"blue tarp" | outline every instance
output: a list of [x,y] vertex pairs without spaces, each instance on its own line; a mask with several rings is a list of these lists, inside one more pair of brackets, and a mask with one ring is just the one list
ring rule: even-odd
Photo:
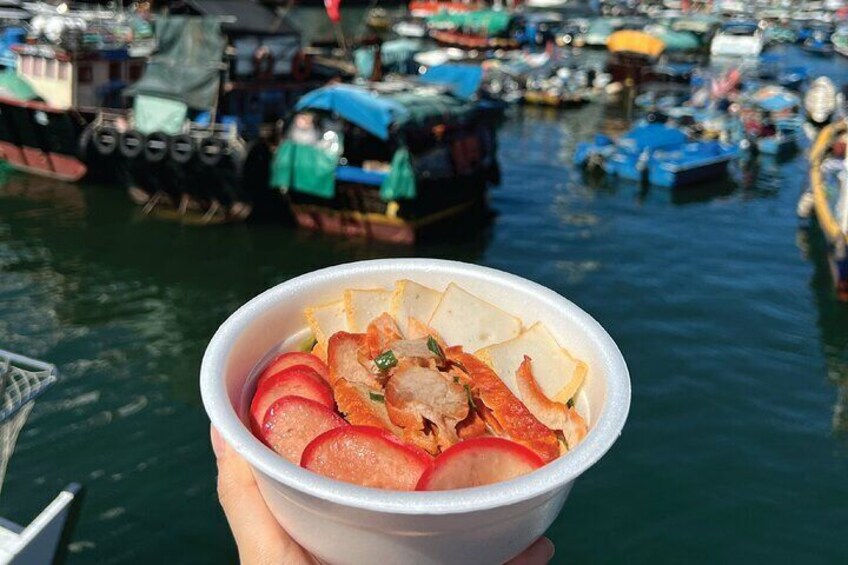
[[777,93],[777,94],[764,98],[760,99],[756,101],[757,106],[763,110],[769,112],[780,112],[794,107],[800,103],[798,97],[789,93]]
[[443,85],[450,87],[452,92],[457,96],[467,100],[473,98],[478,92],[483,75],[482,67],[478,65],[460,64],[444,64],[430,68],[421,76],[421,80],[427,83]]
[[406,119],[408,115],[407,109],[399,103],[385,97],[380,97],[360,87],[339,84],[320,88],[307,94],[300,99],[295,107],[297,111],[301,111],[310,109],[334,112],[344,119],[356,125],[374,135],[384,140],[389,138],[389,129],[393,123]]
[[649,124],[635,127],[620,138],[619,144],[625,148],[640,152],[646,149],[652,150],[670,148],[678,146],[686,143],[687,137],[685,133],[678,129],[659,124]]

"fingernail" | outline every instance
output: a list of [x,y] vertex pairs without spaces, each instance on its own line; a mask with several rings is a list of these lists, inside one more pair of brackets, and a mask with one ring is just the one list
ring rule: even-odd
[[553,558],[555,554],[555,547],[553,543],[550,539],[545,537],[541,538],[543,547],[544,547],[545,563],[550,562]]
[[210,439],[214,455],[215,455],[216,459],[220,458],[226,448],[226,444],[220,436],[218,432],[214,427],[215,426],[210,425]]

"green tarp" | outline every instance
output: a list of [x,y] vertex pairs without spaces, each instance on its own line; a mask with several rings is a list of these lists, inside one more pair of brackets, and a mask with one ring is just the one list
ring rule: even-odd
[[415,176],[411,158],[409,151],[404,147],[397,149],[394,155],[391,164],[391,170],[389,176],[382,184],[380,188],[380,195],[382,200],[387,201],[406,199],[412,199],[416,197],[416,189]]
[[13,70],[7,70],[0,73],[0,96],[11,99],[25,101],[35,100],[40,98],[26,80],[22,78]]
[[338,158],[314,146],[287,141],[279,147],[274,156],[271,171],[271,186],[287,190],[293,190],[319,197],[329,199],[335,196],[335,173],[338,162]]
[[146,135],[155,132],[161,132],[171,135],[181,133],[187,114],[187,107],[185,103],[180,101],[144,95],[139,95],[135,98],[133,108],[136,127],[141,133]]
[[507,11],[485,10],[454,13],[442,12],[427,18],[428,24],[435,27],[444,27],[448,26],[458,28],[468,32],[483,34],[487,36],[499,36],[507,32],[514,16]]
[[156,20],[157,51],[148,64],[143,77],[123,92],[130,96],[147,95],[181,101],[191,108],[201,110],[213,108],[216,103],[226,39],[220,32],[220,19],[184,16],[160,16]]

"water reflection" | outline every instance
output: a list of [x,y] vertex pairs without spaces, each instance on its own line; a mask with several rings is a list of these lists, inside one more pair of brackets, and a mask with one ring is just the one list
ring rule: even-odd
[[848,305],[837,300],[833,288],[833,283],[826,248],[825,239],[816,226],[799,230],[798,235],[798,246],[814,266],[814,271],[810,283],[818,316],[818,322],[829,381],[836,387],[836,397],[833,409],[832,424],[834,432],[848,439]]

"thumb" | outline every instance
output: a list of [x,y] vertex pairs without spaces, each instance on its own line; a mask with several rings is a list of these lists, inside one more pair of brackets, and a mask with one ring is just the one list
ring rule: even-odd
[[295,565],[315,563],[307,553],[288,535],[278,523],[264,502],[252,472],[246,461],[242,458],[225,443],[213,426],[210,433],[212,445],[217,459],[218,469],[217,493],[238,548],[241,565],[257,565],[285,563]]

